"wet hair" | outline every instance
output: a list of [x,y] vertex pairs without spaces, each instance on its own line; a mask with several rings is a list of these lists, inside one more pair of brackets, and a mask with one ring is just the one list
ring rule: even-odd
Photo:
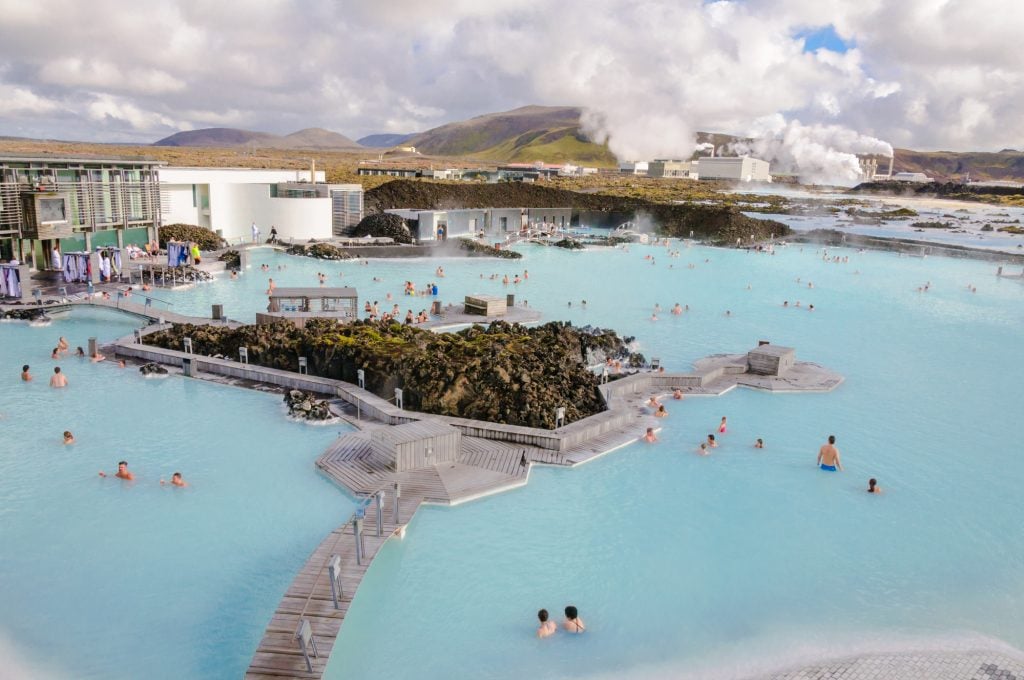
[[874,478],[870,478],[868,484],[868,491],[873,493],[877,484],[877,480]]
[[565,615],[567,619],[573,620],[578,617],[578,609],[574,606],[570,605],[565,607]]
[[123,465],[127,467],[128,464],[127,461],[121,460],[118,464],[119,467]]
[[764,443],[762,438],[757,438],[756,442],[760,445],[764,445],[762,444]]
[[23,365],[22,370],[24,372],[30,371],[29,370],[29,365]]
[[181,477],[181,473],[179,472],[175,472],[172,474],[172,478],[175,477],[179,478]]
[[708,437],[709,441],[715,441],[715,435],[713,434],[709,434]]
[[543,623],[548,621],[549,615],[548,611],[545,609],[539,609],[538,616],[539,620]]
[[829,445],[830,444],[835,444],[835,437],[834,435],[830,435],[828,438]]
[[59,374],[61,371],[60,367],[58,366],[56,367],[54,367],[54,372],[55,374]]

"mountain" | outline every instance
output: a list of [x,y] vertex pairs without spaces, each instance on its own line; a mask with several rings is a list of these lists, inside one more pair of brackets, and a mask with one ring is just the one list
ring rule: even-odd
[[419,133],[400,134],[382,133],[365,136],[357,140],[358,144],[364,147],[373,148],[390,148],[399,145],[416,136]]
[[482,159],[509,162],[525,162],[542,161],[554,163],[572,161],[613,167],[617,162],[606,146],[593,143],[582,133],[579,120],[582,109],[575,107],[527,106],[509,111],[483,115],[464,121],[450,123],[413,136],[408,142],[423,154],[447,156],[470,156]]
[[218,147],[243,146],[270,139],[277,136],[266,133],[230,128],[207,128],[176,133],[154,143],[154,146]]
[[940,181],[961,180],[969,173],[971,180],[979,181],[992,180],[1012,180],[1019,181],[1024,178],[1024,153],[1009,148],[998,152],[960,152],[938,151],[929,152],[904,149],[895,149],[895,172],[921,172]]
[[153,146],[204,147],[216,147],[227,148],[240,146],[261,148],[331,150],[357,150],[361,148],[356,142],[341,134],[320,128],[308,128],[283,136],[262,132],[228,128],[208,128],[197,130],[179,132],[155,142]]

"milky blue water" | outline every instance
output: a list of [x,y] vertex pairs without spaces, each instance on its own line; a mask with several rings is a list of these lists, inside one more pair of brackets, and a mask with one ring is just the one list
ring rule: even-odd
[[[1022,368],[1018,350],[1024,333],[1024,285],[995,278],[992,264],[845,251],[849,264],[825,263],[814,249],[789,248],[774,256],[694,248],[671,260],[650,248],[629,252],[570,253],[533,249],[520,265],[532,274],[523,294],[552,315],[616,327],[676,369],[712,351],[745,351],[761,338],[796,347],[799,358],[819,362],[846,375],[846,383],[830,394],[778,396],[739,389],[723,397],[670,402],[659,444],[632,446],[576,470],[534,469],[528,488],[453,509],[428,509],[418,515],[405,540],[389,544],[363,583],[329,666],[328,677],[506,678],[618,677],[742,677],[786,664],[873,650],[1024,643],[1024,544],[1019,515],[1024,468],[1018,443]],[[537,608],[559,612],[568,603],[579,607],[591,630],[581,639],[533,637]],[[847,470],[831,475],[814,468],[817,448],[835,433]],[[720,449],[705,459],[693,451],[724,414],[731,424]],[[665,308],[677,300],[692,307],[687,315],[648,320],[655,301]],[[512,270],[507,264],[449,264],[448,287],[455,271]],[[868,477],[878,477],[885,494],[874,498],[865,492]],[[405,270],[421,279],[430,273],[406,263]],[[757,436],[768,442],[763,452],[751,448]],[[565,303],[587,297],[587,310]]]
[[[184,291],[161,291],[179,312],[208,314],[210,303],[223,303],[230,317],[250,320],[265,304],[266,278],[273,275],[278,286],[315,286],[318,271],[384,306],[389,291],[404,310],[426,308],[427,300],[400,296],[403,281],[438,282],[445,303],[468,294],[513,292],[550,318],[601,325],[638,338],[639,350],[677,370],[710,353],[747,351],[761,338],[796,347],[799,359],[818,362],[847,376],[836,392],[817,395],[772,395],[738,389],[722,397],[671,402],[659,444],[631,446],[575,470],[535,468],[525,489],[454,508],[427,508],[418,514],[404,541],[389,543],[364,580],[329,664],[329,677],[501,678],[620,677],[739,677],[792,661],[870,650],[960,644],[1024,644],[1024,539],[1018,525],[1024,467],[1017,442],[1023,369],[1018,354],[1024,331],[1024,285],[995,277],[995,264],[836,249],[849,263],[824,262],[816,249],[790,247],[773,256],[678,245],[680,258],[652,246],[576,253],[527,246],[524,260],[458,259],[328,263],[264,252],[239,281],[221,280]],[[234,669],[243,668],[278,597],[311,548],[351,507],[311,470],[322,432],[288,424],[275,447],[249,445],[243,451],[290,450],[296,472],[272,483],[252,477],[283,460],[267,451],[257,466],[239,466],[237,478],[253,503],[308,503],[318,488],[325,493],[325,513],[305,512],[283,536],[259,543],[265,551],[283,550],[289,538],[309,533],[260,611],[234,608],[212,627],[227,636]],[[188,413],[221,414],[206,435],[271,441],[262,429],[279,404],[260,395],[179,380],[180,389],[216,394],[216,401]],[[153,507],[114,483],[89,477],[121,448],[107,446],[53,504],[55,515],[19,529],[27,533],[84,507],[74,496],[92,488],[95,505],[122,498]],[[133,432],[157,411],[131,390],[158,389],[134,378],[121,383],[101,431]],[[220,678],[205,626],[189,628],[187,607],[172,601],[161,612],[186,630],[193,675]],[[536,609],[544,606],[556,614],[569,603],[577,605],[591,630],[581,638],[534,639]],[[63,536],[101,572],[146,580],[110,557],[106,533],[98,551]],[[828,434],[836,434],[847,471],[830,475],[814,469],[815,452]],[[234,533],[207,525],[201,531],[219,563],[237,551]],[[705,459],[692,452],[725,414],[731,425],[721,447]],[[119,660],[113,623],[98,626],[88,641]],[[220,582],[203,600],[248,601],[253,591]],[[165,602],[155,595],[109,602],[105,619],[133,615],[139,600]],[[39,492],[12,464],[3,470],[21,496]],[[62,599],[37,608],[37,621],[69,616]],[[27,593],[2,617],[10,630],[31,607]],[[180,464],[199,492],[203,458]],[[132,467],[166,475],[157,451]],[[530,279],[503,287],[500,276],[529,269]],[[155,488],[144,492],[158,504],[182,498]],[[873,498],[862,490],[874,475],[886,492]],[[82,410],[86,425],[102,401],[96,394]],[[224,491],[206,511],[223,512],[230,496]],[[667,313],[675,301],[692,307],[681,317]],[[37,333],[52,343],[53,329],[19,329],[17,333]],[[24,540],[36,566],[40,542]],[[46,348],[38,347],[32,361],[46,365]],[[757,436],[768,442],[766,451],[751,448]],[[6,353],[11,324],[0,327]],[[242,558],[255,571],[267,560]],[[162,670],[151,655],[140,666]],[[17,627],[16,641],[27,644],[28,633]],[[13,575],[38,568],[21,562]],[[151,516],[145,526],[169,529]]]
[[[70,358],[54,362],[48,357],[59,336],[66,336],[72,347],[86,346],[89,336],[108,340],[131,333],[133,323],[111,312],[80,310],[43,328],[21,322],[0,324],[0,364],[3,368],[0,404],[0,676],[20,678],[240,678],[279,599],[314,547],[352,512],[353,504],[335,486],[314,472],[313,460],[342,428],[309,426],[287,421],[278,396],[180,378],[144,379],[135,370]],[[98,471],[114,472],[119,459],[127,459],[136,482],[99,478]],[[71,384],[62,391],[46,384],[57,362]],[[159,481],[180,470],[190,486],[184,489],[161,487]],[[30,364],[35,380],[23,384],[18,376],[22,363]],[[63,430],[73,431],[78,443],[62,445]]]

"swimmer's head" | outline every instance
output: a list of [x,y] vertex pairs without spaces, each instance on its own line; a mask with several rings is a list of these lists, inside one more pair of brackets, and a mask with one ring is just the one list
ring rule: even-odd
[[60,374],[61,370],[59,366],[55,367],[54,368],[54,374]]
[[28,372],[30,367],[28,366],[30,365],[23,365],[22,370],[24,372]]
[[118,462],[118,470],[121,471],[128,467],[126,466],[128,465],[126,461],[123,460]]
[[172,479],[179,480],[181,479],[181,473],[179,472],[174,472],[172,476]]
[[873,492],[877,484],[877,480],[874,478],[870,478],[868,484],[868,490]]
[[836,440],[834,435],[830,435],[828,438],[828,440],[829,444],[834,445]]
[[708,440],[713,442],[716,439],[714,434],[709,434],[708,436]]
[[541,609],[538,613],[539,620],[543,623],[548,621],[549,615],[548,611],[545,609]]
[[69,431],[64,431],[63,435],[64,439],[69,439],[73,437],[72,433]]
[[565,607],[565,615],[567,619],[573,620],[578,617],[578,609],[574,606],[570,605]]

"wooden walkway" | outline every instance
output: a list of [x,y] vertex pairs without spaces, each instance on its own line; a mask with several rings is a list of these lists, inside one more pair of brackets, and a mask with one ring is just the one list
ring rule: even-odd
[[72,300],[67,304],[99,307],[118,310],[154,322],[161,320],[168,323],[191,324],[213,324],[218,322],[205,318],[188,316],[162,309],[151,307],[124,299],[105,299],[98,297],[76,300]]
[[[358,565],[356,561],[355,536],[351,520],[334,530],[314,551],[282,598],[267,627],[245,675],[246,680],[264,680],[286,678],[321,678],[346,614],[365,573],[385,542],[411,519],[422,503],[422,498],[403,495],[400,502],[400,521],[396,524],[393,520],[392,497],[385,499],[380,538],[378,537],[375,506],[367,508],[362,531],[364,556]],[[295,635],[301,619],[309,620],[318,656],[310,658],[312,671],[307,670],[306,662]],[[331,591],[329,562],[332,555],[340,556],[340,578],[342,595],[339,599],[339,607],[335,609]]]

